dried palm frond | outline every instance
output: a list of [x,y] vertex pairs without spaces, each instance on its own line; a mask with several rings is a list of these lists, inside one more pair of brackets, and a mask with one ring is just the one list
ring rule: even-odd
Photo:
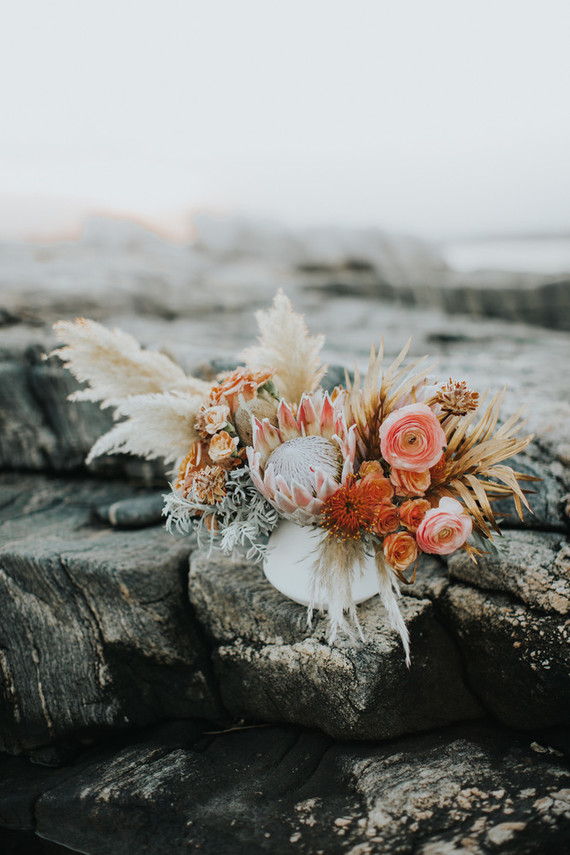
[[147,459],[162,458],[169,463],[186,454],[192,443],[199,438],[194,426],[199,409],[203,401],[201,396],[191,396],[175,391],[163,393],[133,396],[120,404],[116,411],[116,415],[125,417],[125,420],[119,423],[96,441],[87,458],[88,463],[102,454],[127,453],[143,456]]
[[56,337],[65,345],[53,351],[52,355],[59,357],[80,382],[86,382],[89,386],[73,393],[69,399],[76,401],[101,401],[101,407],[115,407],[130,396],[177,390],[193,395],[200,395],[205,398],[209,393],[211,384],[189,376],[167,356],[161,353],[142,349],[132,336],[120,330],[111,330],[92,320],[78,319],[74,322],[61,320],[54,325]]
[[516,472],[509,466],[499,465],[506,459],[523,451],[532,440],[532,436],[521,438],[515,436],[526,423],[521,419],[522,409],[497,428],[501,405],[507,389],[503,389],[494,396],[476,424],[477,412],[473,411],[464,417],[448,416],[442,423],[448,442],[445,454],[446,464],[444,477],[430,494],[436,496],[449,496],[461,500],[473,519],[475,530],[492,540],[491,528],[500,533],[491,505],[492,501],[509,495],[513,498],[518,515],[522,520],[523,506],[531,510],[519,481],[539,480]]
[[280,289],[276,295],[271,308],[267,311],[259,310],[255,315],[259,330],[259,344],[245,350],[242,355],[248,368],[255,370],[274,370],[273,380],[281,396],[290,403],[298,404],[303,394],[313,391],[318,385],[326,370],[326,366],[321,365],[321,352],[324,342],[324,336],[310,336],[302,316],[293,312],[291,302]]
[[353,383],[346,374],[346,380],[348,392],[347,417],[349,424],[356,424],[359,436],[359,448],[361,455],[367,459],[377,459],[380,455],[380,446],[379,429],[381,423],[403,397],[411,392],[414,387],[423,382],[436,363],[426,367],[419,371],[414,371],[427,357],[422,357],[406,367],[400,368],[411,346],[411,337],[393,362],[382,372],[384,349],[382,340],[377,355],[373,345],[371,348],[368,367],[362,389],[360,389],[360,375],[356,366]]

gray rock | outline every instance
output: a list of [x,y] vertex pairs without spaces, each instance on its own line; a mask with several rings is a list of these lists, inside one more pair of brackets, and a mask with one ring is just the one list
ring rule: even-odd
[[495,539],[496,551],[479,557],[476,565],[463,550],[448,557],[448,565],[451,576],[480,588],[510,593],[525,604],[542,611],[565,615],[570,612],[570,547],[558,534],[517,531],[506,531],[503,537]]
[[101,505],[96,508],[96,512],[99,518],[116,528],[139,528],[157,524],[161,522],[164,503],[164,493],[154,493],[148,495],[116,501],[109,505]]
[[3,606],[0,640],[1,745],[12,752],[39,747],[90,730],[127,727],[169,717],[216,716],[220,711],[207,657],[185,595],[187,561],[193,539],[174,537],[158,527],[129,532],[115,530],[95,520],[94,507],[133,495],[133,487],[90,481],[63,482],[38,476],[5,475],[0,478],[0,580]]
[[402,612],[410,630],[413,660],[410,670],[406,667],[399,636],[387,627],[385,612],[377,597],[358,608],[366,643],[352,646],[341,641],[331,646],[327,643],[327,619],[316,620],[312,631],[306,626],[306,609],[284,598],[265,579],[259,567],[195,553],[190,564],[189,597],[213,649],[213,661],[224,705],[236,717],[260,721],[291,722],[318,727],[337,738],[380,739],[480,715],[480,707],[463,683],[460,660],[450,638],[436,618],[430,600],[403,599]]
[[136,853],[180,855],[194,850],[235,855],[285,855],[289,853],[367,855],[450,855],[461,852],[513,855],[558,855],[570,845],[570,777],[554,749],[512,738],[492,728],[469,725],[397,740],[383,746],[333,742],[321,734],[290,727],[257,728],[202,737],[193,726],[178,725],[158,728],[137,745],[89,753],[72,767],[32,774],[24,758],[9,758],[0,764],[0,822],[16,828],[34,829],[44,838],[92,855],[124,855]]
[[557,614],[545,614],[516,603],[504,595],[486,593],[467,586],[454,584],[448,588],[438,604],[460,647],[470,685],[487,709],[511,727],[530,728],[541,726],[568,725],[570,721],[570,618]]

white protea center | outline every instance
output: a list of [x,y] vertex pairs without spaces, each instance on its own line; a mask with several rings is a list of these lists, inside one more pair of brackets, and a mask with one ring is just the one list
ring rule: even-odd
[[296,483],[314,493],[316,488],[316,475],[317,470],[339,482],[342,472],[343,460],[339,445],[325,438],[317,436],[306,436],[293,439],[281,444],[270,454],[266,466],[272,466],[276,476],[281,475],[289,484]]
[[328,395],[318,391],[310,396],[304,396],[300,401],[296,419],[291,408],[285,401],[281,401],[277,413],[277,428],[267,420],[252,419],[253,435],[252,446],[247,449],[251,477],[257,489],[286,518],[303,525],[315,525],[321,513],[324,501],[335,493],[353,471],[356,444],[355,427],[348,430],[342,410],[342,399],[333,404]]

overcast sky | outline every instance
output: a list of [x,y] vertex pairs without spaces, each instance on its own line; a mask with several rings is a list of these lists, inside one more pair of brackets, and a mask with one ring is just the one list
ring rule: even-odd
[[167,222],[197,208],[261,215],[296,223],[370,224],[435,237],[473,233],[570,231],[570,6],[567,0],[408,0],[131,0],[4,0],[0,42],[0,198],[13,204],[16,219],[27,197],[49,218],[50,203],[130,213]]

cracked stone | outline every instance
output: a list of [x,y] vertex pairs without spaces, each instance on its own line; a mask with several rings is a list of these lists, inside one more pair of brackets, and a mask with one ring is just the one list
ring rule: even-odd
[[[568,805],[570,776],[565,765],[556,758],[538,756],[502,729],[476,724],[464,724],[379,745],[333,741],[321,733],[288,726],[262,727],[204,738],[196,724],[180,722],[151,729],[136,744],[91,750],[66,769],[32,770],[25,758],[0,758],[0,824],[33,831],[54,842],[93,855],[126,855],[133,852],[179,855],[198,849],[208,855],[224,852],[240,855],[371,852],[377,855],[459,852],[469,839],[470,851],[484,855],[490,846],[503,853],[558,855],[570,845],[570,826],[561,805]],[[513,805],[514,818],[503,809],[507,801]],[[460,796],[467,791],[471,794],[465,803]]]
[[94,508],[137,492],[123,484],[79,480],[64,482],[39,476],[5,475],[0,476],[0,586],[4,606],[0,634],[1,747],[12,752],[33,749],[100,729],[146,724],[165,717],[216,716],[220,710],[206,652],[189,607],[185,590],[188,555],[194,545],[191,538],[176,538],[157,527],[119,532],[96,520]]
[[570,724],[570,618],[555,614],[545,614],[513,601],[504,595],[484,592],[464,585],[452,584],[443,595],[439,604],[462,652],[470,685],[488,710],[508,725],[520,728],[547,727]]
[[358,607],[366,642],[353,647],[339,641],[331,647],[327,642],[327,623],[325,617],[314,621],[313,629],[307,629],[306,609],[284,598],[267,582],[259,566],[196,553],[192,556],[188,595],[213,649],[213,662],[225,707],[236,717],[257,721],[284,721],[319,727],[336,738],[380,739],[480,715],[480,706],[465,685],[457,649],[437,619],[431,601],[407,597],[402,600],[402,611],[411,633],[412,667],[407,669],[399,637],[387,626],[385,613],[378,597]]

